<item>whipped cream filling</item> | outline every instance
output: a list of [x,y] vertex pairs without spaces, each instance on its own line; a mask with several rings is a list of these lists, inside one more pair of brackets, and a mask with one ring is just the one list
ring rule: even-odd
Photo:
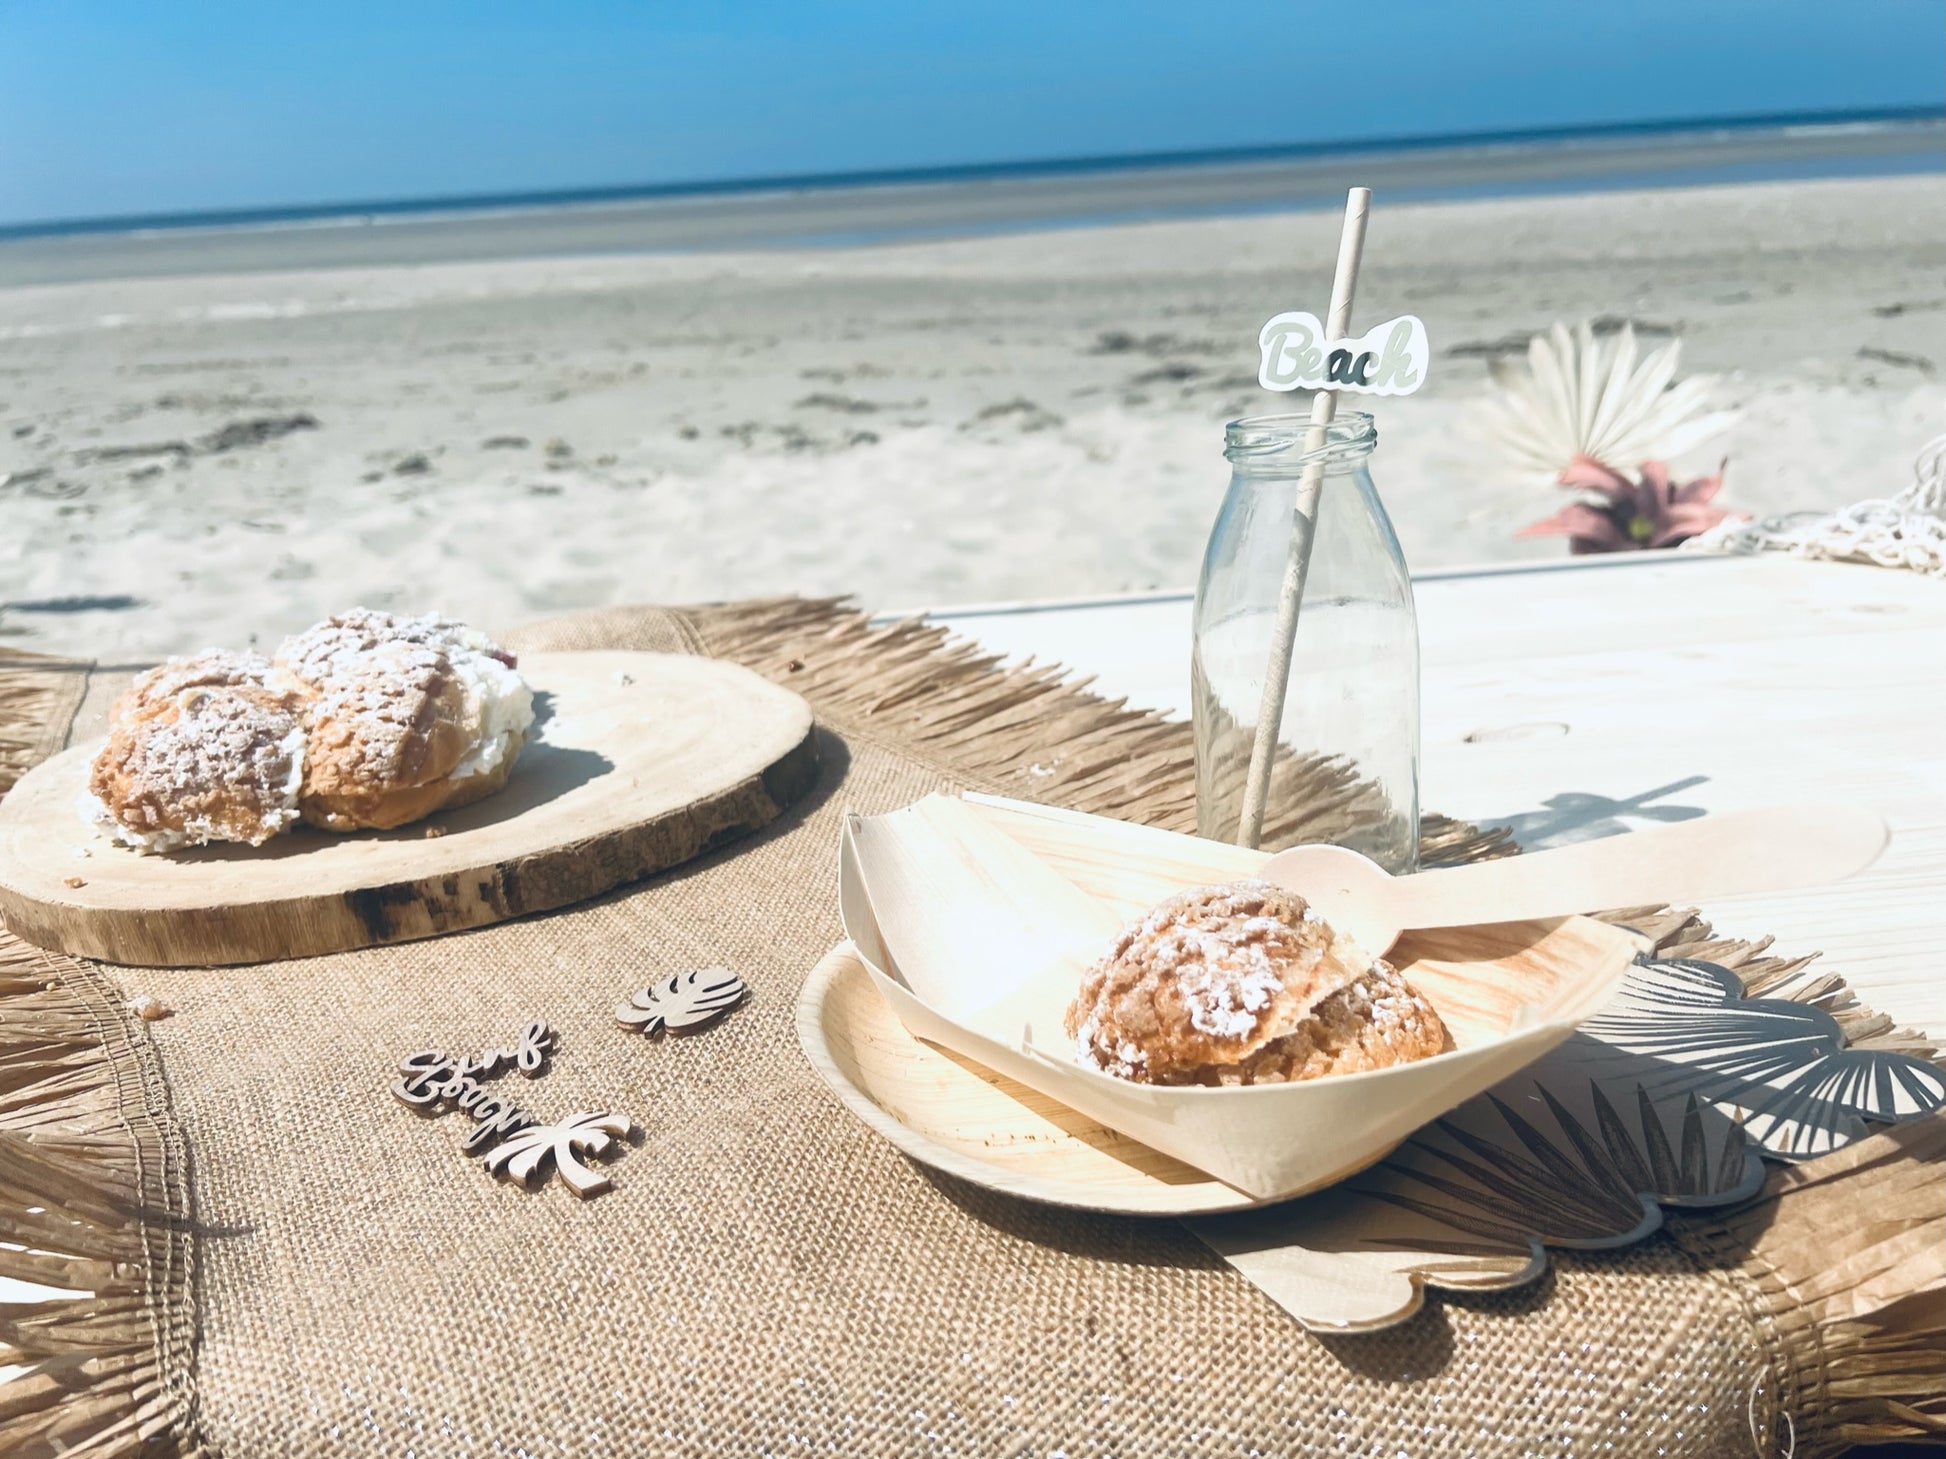
[[91,792],[84,792],[78,797],[77,805],[84,819],[118,843],[128,846],[143,854],[158,854],[195,844],[187,830],[160,827],[152,831],[142,831],[124,824],[115,817],[104,802]]
[[447,650],[449,659],[468,699],[469,718],[481,726],[477,741],[450,774],[455,782],[496,773],[505,762],[517,755],[533,722],[532,691],[519,674],[496,658],[470,649]]
[[279,747],[290,766],[290,771],[283,785],[278,788],[278,803],[276,809],[264,815],[265,823],[279,832],[295,824],[300,818],[298,803],[303,780],[308,748],[306,733],[302,725],[298,723],[280,740]]

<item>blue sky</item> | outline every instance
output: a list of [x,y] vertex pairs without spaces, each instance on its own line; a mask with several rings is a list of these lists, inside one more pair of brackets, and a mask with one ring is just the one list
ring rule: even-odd
[[874,4],[781,0],[521,0],[246,0],[0,0],[0,225],[60,219],[271,207],[1587,125],[1710,116],[1946,106],[1946,5],[1929,0],[1368,0],[1351,7],[1296,0],[888,0]]

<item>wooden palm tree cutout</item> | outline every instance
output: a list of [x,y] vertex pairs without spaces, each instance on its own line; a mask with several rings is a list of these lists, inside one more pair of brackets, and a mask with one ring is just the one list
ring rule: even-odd
[[534,1125],[518,1131],[485,1156],[484,1168],[500,1177],[531,1185],[532,1177],[551,1159],[553,1170],[576,1196],[586,1199],[610,1188],[609,1177],[580,1163],[579,1155],[605,1156],[620,1138],[628,1136],[634,1125],[625,1116],[577,1110],[555,1125]]

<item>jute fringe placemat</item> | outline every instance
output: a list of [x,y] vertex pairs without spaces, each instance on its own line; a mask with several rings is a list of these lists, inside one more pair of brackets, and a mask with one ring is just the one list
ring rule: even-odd
[[[806,970],[839,937],[829,884],[838,815],[890,808],[943,785],[984,789],[1187,829],[1194,820],[1188,728],[1103,704],[1045,670],[1006,671],[921,624],[878,628],[835,605],[786,600],[673,612],[614,609],[514,634],[517,649],[627,647],[733,657],[805,694],[820,712],[828,771],[818,793],[776,827],[724,853],[571,912],[405,947],[225,971],[98,969],[0,937],[0,1275],[73,1292],[1,1307],[0,1453],[489,1454],[1169,1455],[1195,1453],[1778,1454],[1788,1418],[1800,1456],[1866,1440],[1946,1435],[1946,1120],[1930,1119],[1774,1177],[1762,1200],[1721,1220],[1673,1221],[1668,1235],[1621,1254],[1557,1254],[1552,1275],[1529,1292],[1441,1300],[1393,1332],[1325,1342],[1307,1335],[1176,1226],[1028,1207],[918,1170],[846,1115],[796,1053],[789,1009]],[[409,1117],[383,1092],[396,1058],[417,1047],[482,1048],[541,1015],[563,1033],[553,1072],[518,1093],[544,1116],[604,1107],[634,1116],[646,1139],[612,1167],[616,1191],[590,1204],[498,1186],[457,1156],[458,1129]],[[1842,982],[1755,944],[1720,941],[1691,913],[1635,908],[1621,915],[1673,951],[1735,966],[1753,990],[1830,1007],[1855,1040],[1913,1051],[1924,1043],[1854,1002]],[[0,786],[98,717],[116,676],[19,656],[0,658]],[[614,1028],[610,1007],[656,974],[719,961],[751,981],[753,1000],[703,1037],[652,1044]],[[1503,851],[1497,838],[1433,820],[1429,860]],[[143,1026],[121,1000],[154,994],[178,1014]]]

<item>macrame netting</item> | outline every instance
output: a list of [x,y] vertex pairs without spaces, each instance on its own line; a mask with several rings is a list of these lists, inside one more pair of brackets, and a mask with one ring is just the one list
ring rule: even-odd
[[1946,578],[1946,434],[1929,441],[1918,457],[1913,485],[1892,498],[1867,500],[1829,514],[1810,512],[1789,513],[1752,522],[1724,522],[1683,544],[1684,549],[1744,555],[1784,553],[1804,558],[1875,564]]

